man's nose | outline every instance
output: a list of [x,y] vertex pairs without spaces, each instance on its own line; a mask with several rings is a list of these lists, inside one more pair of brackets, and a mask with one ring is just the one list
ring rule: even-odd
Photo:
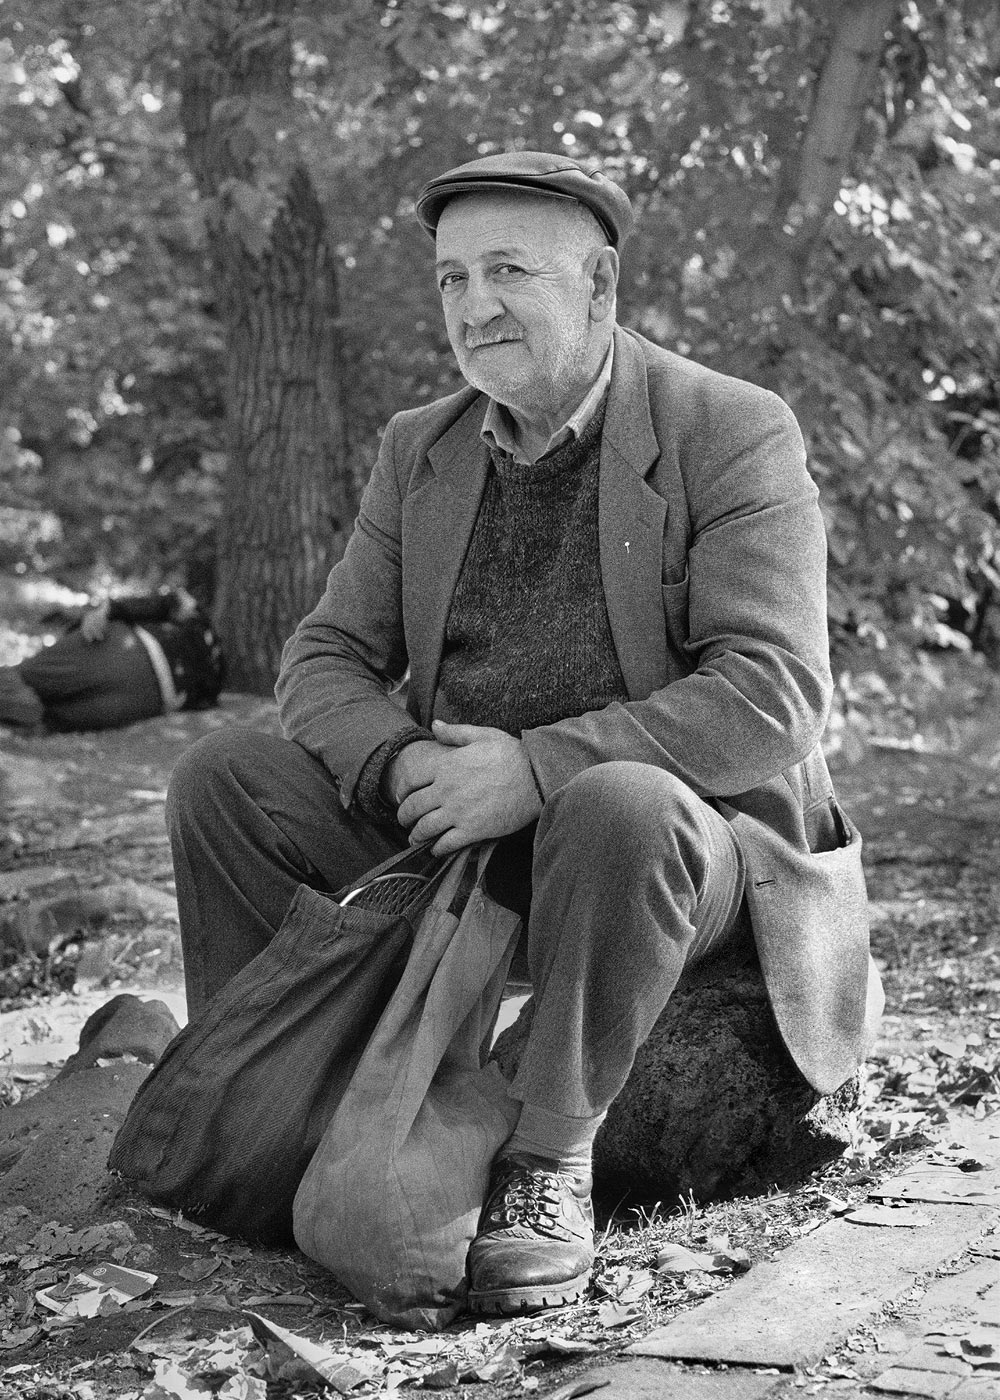
[[504,313],[504,308],[495,291],[486,279],[473,274],[468,279],[463,300],[463,319],[466,324],[473,327],[481,327]]

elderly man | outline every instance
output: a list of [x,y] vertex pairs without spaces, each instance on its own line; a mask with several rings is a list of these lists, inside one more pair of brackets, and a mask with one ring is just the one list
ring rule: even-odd
[[[175,773],[170,806],[189,993],[194,1010],[274,936],[300,882],[334,890],[409,840],[442,853],[494,837],[497,890],[523,912],[535,1014],[511,1094],[521,1105],[517,1128],[498,1156],[468,1266],[470,1307],[489,1314],[527,1310],[577,1300],[593,1265],[590,1157],[595,1133],[686,965],[753,936],[779,1029],[804,1076],[823,1093],[845,1081],[865,1054],[882,1001],[870,958],[860,839],[839,808],[818,746],[830,698],[822,522],[794,416],[773,393],[697,366],[615,325],[619,250],[633,223],[627,196],[599,172],[557,154],[522,152],[481,158],[431,181],[417,198],[417,218],[435,239],[437,276],[449,340],[469,387],[390,421],[344,559],[332,570],[324,596],[287,644],[277,688],[287,739],[224,731],[191,752]],[[406,710],[389,693],[410,672]]]

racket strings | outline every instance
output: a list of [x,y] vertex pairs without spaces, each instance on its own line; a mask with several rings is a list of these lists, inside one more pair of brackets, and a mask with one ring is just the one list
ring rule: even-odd
[[385,916],[418,913],[433,897],[435,882],[432,875],[414,872],[396,872],[379,876],[351,891],[339,901],[341,907],[351,906]]

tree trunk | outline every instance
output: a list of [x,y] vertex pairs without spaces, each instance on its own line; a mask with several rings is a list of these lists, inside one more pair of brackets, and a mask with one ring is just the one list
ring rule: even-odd
[[801,146],[791,198],[774,221],[790,231],[778,241],[778,251],[774,260],[770,295],[774,298],[801,294],[807,264],[840,189],[859,136],[865,108],[871,96],[889,25],[897,6],[897,0],[850,0],[838,8],[827,54],[817,82],[805,136]]
[[228,663],[229,685],[262,694],[273,687],[282,645],[298,620],[317,600],[327,572],[342,552],[357,503],[345,437],[339,357],[337,281],[324,215],[307,169],[280,131],[290,126],[291,79],[290,0],[204,0],[191,36],[180,105],[187,152],[206,210],[215,290],[227,340],[226,402],[228,455],[217,564],[216,622]]
[[751,377],[764,378],[764,364],[780,358],[779,322],[804,295],[808,266],[845,177],[861,131],[865,109],[873,91],[888,28],[897,9],[897,0],[847,0],[836,8],[826,56],[817,79],[805,134],[795,161],[783,172],[772,216],[761,232],[747,259],[748,276],[745,285],[749,311],[767,331],[756,348],[760,361]]

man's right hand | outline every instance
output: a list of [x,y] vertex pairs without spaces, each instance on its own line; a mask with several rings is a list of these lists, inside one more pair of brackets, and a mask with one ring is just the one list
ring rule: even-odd
[[443,855],[477,842],[509,835],[538,817],[542,802],[526,755],[519,740],[503,731],[484,726],[456,725],[433,721],[439,742],[418,740],[406,746],[390,763],[382,781],[388,798],[396,807],[399,823],[410,831],[410,841],[415,844],[430,839],[434,854]]

